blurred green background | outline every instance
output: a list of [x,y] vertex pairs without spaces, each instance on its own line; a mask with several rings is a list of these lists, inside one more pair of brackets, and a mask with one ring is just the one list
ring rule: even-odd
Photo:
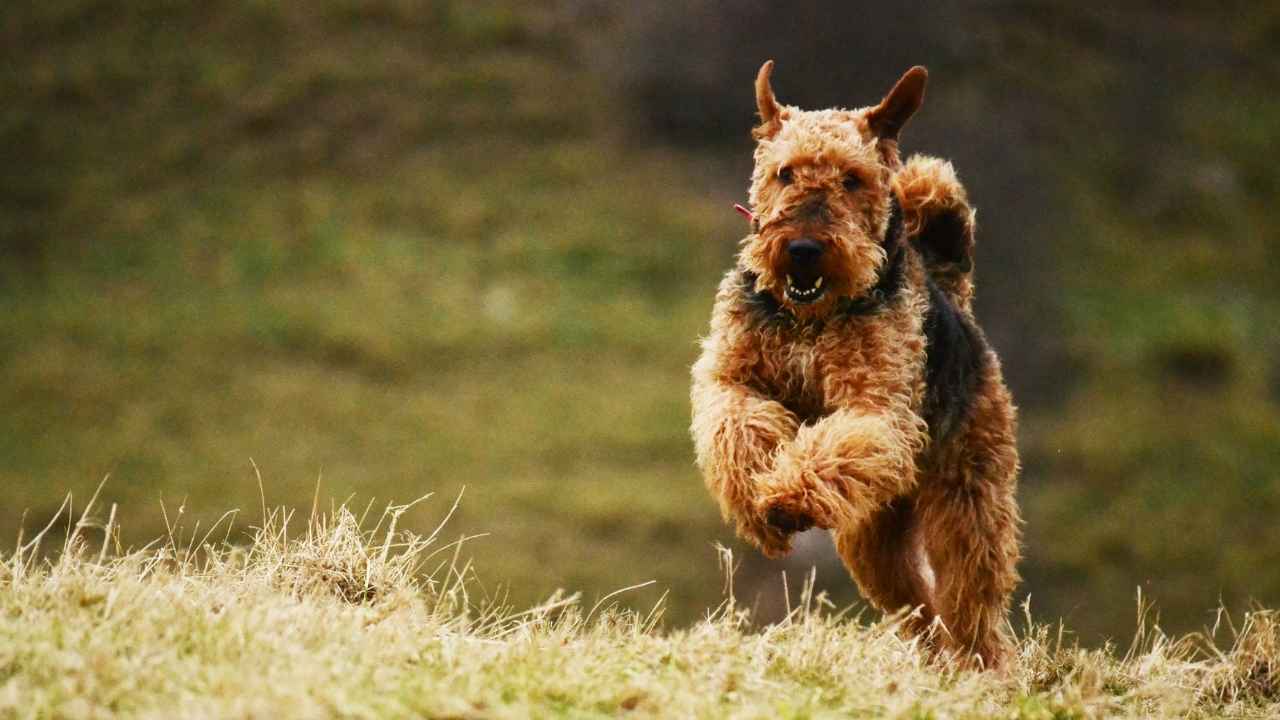
[[[238,506],[240,527],[255,522],[259,493],[249,458],[263,470],[268,502],[309,507],[318,482],[322,500],[403,501],[435,491],[403,524],[430,531],[463,486],[466,494],[445,535],[488,533],[466,545],[484,589],[527,604],[562,586],[592,597],[651,578],[657,586],[627,596],[644,607],[669,588],[669,624],[687,623],[721,598],[713,542],[732,543],[692,464],[686,378],[717,282],[745,228],[728,206],[746,196],[755,68],[773,56],[780,99],[810,107],[869,105],[912,63],[931,67],[929,99],[904,136],[904,150],[953,158],[979,210],[979,311],[1022,407],[1027,594],[1040,618],[1063,618],[1087,641],[1132,633],[1135,588],[1154,600],[1171,630],[1209,625],[1214,607],[1280,602],[1280,225],[1274,201],[1280,191],[1280,12],[1274,4],[1108,4],[1104,11],[1041,3],[644,3],[325,0],[309,3],[55,0],[9,4],[0,21],[0,534],[43,526],[69,490],[82,502],[105,475],[129,542],[164,533],[160,501],[189,528]],[[784,563],[767,562],[740,546],[739,593],[767,618],[779,610],[780,572],[819,566],[819,584],[845,603],[857,596],[820,534]]]

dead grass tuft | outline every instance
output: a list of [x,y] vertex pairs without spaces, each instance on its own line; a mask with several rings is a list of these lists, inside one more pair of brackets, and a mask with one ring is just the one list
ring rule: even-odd
[[1212,640],[1221,628],[1177,639],[1163,634],[1149,605],[1139,602],[1139,629],[1127,650],[1080,648],[1064,628],[1027,622],[1020,632],[1016,659],[1004,674],[970,672],[929,662],[915,641],[899,634],[902,614],[874,621],[835,608],[815,590],[812,576],[801,586],[784,621],[758,630],[732,598],[732,556],[723,549],[727,599],[697,624],[667,633],[658,628],[662,602],[645,614],[618,608],[616,592],[588,606],[563,591],[525,611],[470,594],[470,568],[460,560],[460,542],[438,542],[442,527],[425,538],[397,530],[397,521],[413,504],[357,513],[344,505],[312,514],[295,530],[291,511],[262,509],[262,523],[242,545],[227,540],[225,527],[182,533],[174,517],[167,538],[135,551],[119,549],[112,515],[96,521],[92,503],[72,522],[57,557],[39,559],[47,529],[21,542],[0,566],[0,717],[168,717],[178,707],[187,716],[256,716],[284,711],[293,716],[420,716],[490,718],[540,716],[730,717],[1051,718],[1124,717],[1263,718],[1280,714],[1280,626],[1274,611],[1257,609],[1236,628],[1224,614],[1231,641],[1222,649]]

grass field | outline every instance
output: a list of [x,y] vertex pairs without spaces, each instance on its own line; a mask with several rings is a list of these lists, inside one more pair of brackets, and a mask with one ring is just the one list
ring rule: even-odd
[[[148,26],[204,21],[163,3],[105,19],[91,38],[66,30],[76,11],[26,9],[30,37],[51,34],[49,63],[57,69],[29,100],[79,148],[62,148],[56,214],[41,218],[45,272],[0,272],[0,485],[6,487],[0,534],[44,523],[67,490],[82,497],[109,473],[105,494],[121,506],[130,543],[164,531],[153,510],[159,500],[185,503],[189,517],[210,521],[227,507],[252,508],[258,493],[249,459],[261,467],[271,499],[301,505],[319,488],[324,498],[467,494],[454,526],[490,536],[473,544],[486,585],[504,584],[524,603],[563,587],[617,587],[655,578],[672,588],[671,611],[688,619],[715,601],[714,560],[706,551],[715,540],[730,541],[695,473],[686,433],[688,372],[720,269],[730,256],[741,221],[685,182],[686,159],[609,142],[601,115],[608,109],[544,29],[546,10],[485,4],[384,7],[386,24],[338,2],[320,10],[238,6],[209,11],[218,20],[189,47]],[[128,102],[102,124],[85,125],[81,108],[58,104],[112,81],[164,95],[166,100]],[[228,49],[271,28],[288,28],[289,42],[263,57],[238,57]],[[347,121],[375,123],[357,135],[377,147],[361,149],[337,143]],[[103,43],[114,49],[108,64],[92,57]],[[402,520],[408,528],[426,523],[414,510]]]
[[[227,508],[240,508],[231,540],[242,541],[260,494],[250,459],[261,469],[268,502],[306,508],[318,486],[322,505],[347,498],[464,497],[449,527],[471,535],[477,586],[528,607],[561,587],[593,596],[653,579],[656,584],[618,597],[629,608],[648,608],[667,590],[665,622],[683,628],[721,600],[715,543],[739,549],[739,587],[776,585],[779,569],[734,542],[692,466],[687,376],[719,276],[730,263],[744,224],[727,207],[745,192],[745,175],[731,165],[751,152],[745,128],[713,147],[672,145],[640,128],[615,70],[664,65],[664,53],[691,52],[682,68],[716,59],[715,11],[674,16],[698,42],[637,44],[632,26],[581,10],[607,3],[389,0],[284,3],[67,0],[13,5],[0,26],[0,289],[0,539],[44,526],[68,490],[83,499],[109,474],[102,501],[119,503],[123,543],[135,546],[166,532],[159,503],[206,527]],[[1280,301],[1277,193],[1279,11],[1264,2],[1237,14],[1178,10],[1167,17],[1039,7],[977,26],[1008,29],[1008,42],[987,46],[971,26],[945,32],[972,63],[935,64],[929,100],[903,146],[949,155],[964,145],[921,146],[928,126],[957,124],[994,145],[1017,125],[985,113],[1000,91],[1025,97],[1053,130],[1032,149],[998,148],[958,166],[966,183],[986,170],[1003,179],[1003,154],[1024,153],[1051,202],[1043,232],[992,241],[1015,193],[973,192],[980,218],[978,314],[996,329],[1014,304],[1051,308],[1031,333],[997,338],[1011,380],[1024,382],[1028,346],[1055,345],[1064,355],[1038,395],[1022,391],[1022,503],[1028,520],[1024,586],[1039,621],[1065,620],[1092,644],[1131,633],[1133,591],[1140,586],[1178,633],[1213,624],[1213,607],[1280,603]],[[749,74],[717,84],[746,125],[753,110]],[[817,581],[851,601],[857,596],[843,569],[830,568]],[[429,531],[437,514],[415,506],[400,527]],[[859,103],[842,88],[824,88],[815,103]],[[1206,59],[1162,76],[1162,57]],[[1049,267],[1039,275],[1023,272],[1030,256]],[[795,73],[778,81],[784,95],[801,83]],[[998,295],[1002,283],[1037,295]],[[858,67],[841,49],[831,62]],[[625,56],[598,49],[631,44]]]
[[[114,513],[91,507],[75,521],[63,514],[69,530],[53,561],[40,562],[39,534],[0,559],[0,718],[210,717],[422,717],[445,718],[596,717],[811,718],[829,717],[1058,719],[1116,717],[1267,718],[1280,713],[1280,618],[1260,609],[1210,637],[1168,638],[1146,617],[1130,648],[1079,649],[1059,628],[1020,622],[1017,655],[1005,674],[964,672],[926,661],[916,646],[894,633],[895,618],[874,622],[837,612],[796,578],[792,610],[782,623],[754,631],[731,598],[685,629],[662,631],[657,625],[662,603],[647,612],[623,610],[615,602],[629,590],[598,598],[556,595],[526,610],[477,592],[464,547],[450,541],[447,522],[426,538],[396,529],[407,505],[381,513],[344,507],[304,514],[264,507],[250,541],[226,545],[226,526],[184,530],[175,514],[167,536],[145,550],[119,553]],[[444,517],[446,504],[431,499],[421,504]]]

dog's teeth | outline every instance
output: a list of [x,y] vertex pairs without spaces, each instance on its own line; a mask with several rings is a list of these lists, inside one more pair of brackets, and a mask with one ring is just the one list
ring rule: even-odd
[[823,280],[823,279],[820,275],[815,282],[814,287],[815,290],[821,287]]

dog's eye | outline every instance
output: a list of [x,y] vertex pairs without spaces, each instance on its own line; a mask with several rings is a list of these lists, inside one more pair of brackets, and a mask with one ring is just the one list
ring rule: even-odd
[[853,174],[847,174],[842,181],[844,189],[851,192],[861,187],[862,183],[860,178]]
[[790,185],[794,178],[792,168],[783,166],[785,167],[780,168],[777,174],[777,177],[780,183],[784,185]]

